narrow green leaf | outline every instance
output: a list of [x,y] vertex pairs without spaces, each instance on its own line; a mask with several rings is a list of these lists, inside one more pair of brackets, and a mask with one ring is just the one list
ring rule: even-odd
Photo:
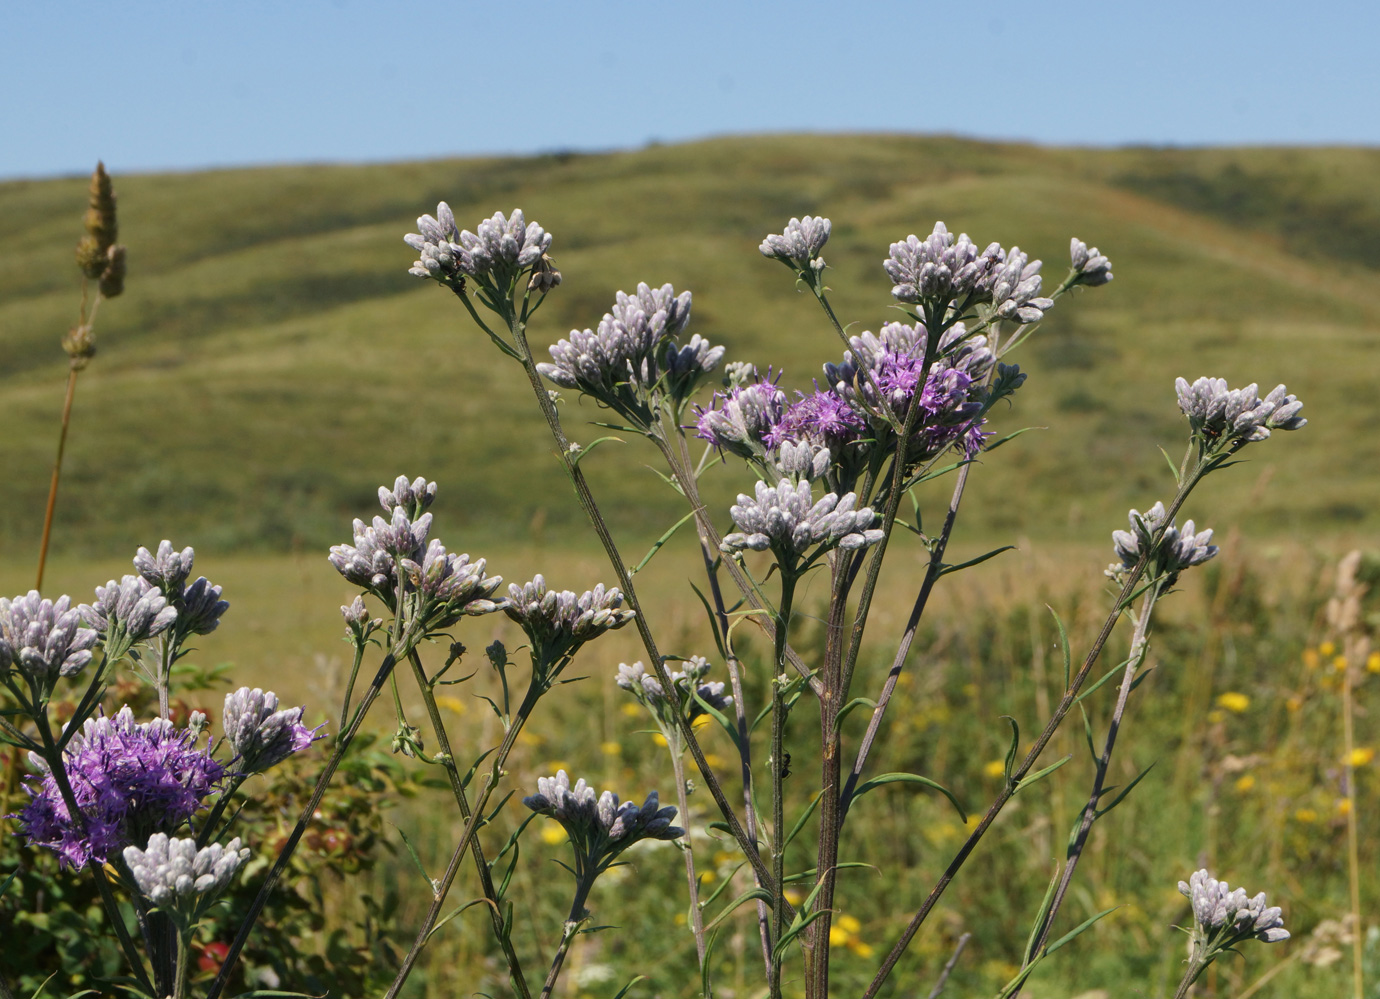
[[630,989],[636,984],[642,981],[647,980],[647,976],[641,975],[637,975],[632,978],[612,999],[624,999]]
[[917,774],[894,772],[881,775],[865,782],[858,786],[849,802],[850,805],[865,794],[877,787],[893,783],[903,783],[921,785],[941,792],[951,803],[966,824],[967,815],[965,810],[954,794],[937,782]]
[[1065,765],[1072,757],[1071,753],[1052,764],[1020,780],[1015,789],[1018,792],[1032,785],[1041,779]]
[[724,910],[714,917],[704,928],[706,932],[714,930],[727,918],[740,907],[748,901],[761,901],[770,906],[774,901],[771,895],[765,888],[755,887],[733,899],[725,906]]
[[983,448],[984,453],[988,453],[1026,433],[1037,430],[1047,430],[1047,427],[1030,426],[1020,429],[995,439]]
[[1034,955],[1032,951],[1040,929],[1043,924],[1051,906],[1060,875],[1060,866],[1056,863],[1041,904],[1038,910],[1029,935],[1024,953],[1023,968],[1029,966]]
[[843,722],[847,715],[857,708],[863,706],[874,709],[876,708],[877,702],[869,698],[863,697],[858,697],[849,701],[839,712],[835,721],[835,733],[841,731]]
[[1080,703],[1086,698],[1105,684],[1112,678],[1125,670],[1128,661],[1124,660],[1110,669],[1093,684],[1080,692],[1074,703]]
[[938,575],[941,576],[975,566],[1009,550],[1016,550],[1014,545],[1006,545],[959,564],[945,564],[940,569]]
[[1090,917],[1068,933],[1049,945],[1045,950],[1046,955],[1051,954],[1074,939],[1110,913],[1121,907],[1117,905],[1106,909]]
[[1180,473],[1178,468],[1169,454],[1163,446],[1158,447],[1164,457],[1171,471],[1171,473],[1177,485],[1181,485]]
[[569,456],[569,462],[572,469],[577,468],[582,460],[591,453],[592,453],[597,446],[608,441],[613,441],[621,443],[627,443],[621,438],[609,435],[597,439]]
[[482,904],[486,904],[488,900],[484,898],[477,898],[463,904],[439,920],[432,929],[428,932],[427,937],[428,941],[447,924],[466,910],[471,907]]
[[1095,813],[1096,818],[1100,818],[1115,808],[1150,771],[1155,767],[1156,763],[1152,763],[1147,767],[1122,789],[1118,795],[1105,807],[1100,809]]
[[664,545],[676,532],[682,526],[694,516],[693,510],[679,520],[658,539],[651,547],[645,556],[630,571],[630,575],[635,575],[644,568]]
[[403,841],[417,869],[420,873],[426,885],[428,891],[434,891],[433,885],[433,881],[427,873],[422,862],[420,857],[406,834],[401,827],[394,824],[394,828],[396,829]]
[[1016,720],[1010,716],[1001,716],[1009,722],[1012,728],[1012,736],[1011,743],[1005,758],[1004,770],[1005,780],[1010,784],[1019,749],[1019,726]]
[[783,847],[788,846],[801,831],[810,817],[818,806],[822,796],[822,791],[816,793],[809,804],[802,812],[783,842]]
[[1055,621],[1059,632],[1061,653],[1063,660],[1065,680],[1065,690],[1068,690],[1071,680],[1071,657],[1067,632],[1065,626],[1057,612],[1051,606],[1046,605]]

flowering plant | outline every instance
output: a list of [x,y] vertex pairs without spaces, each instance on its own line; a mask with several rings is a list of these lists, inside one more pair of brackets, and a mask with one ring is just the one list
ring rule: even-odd
[[[816,300],[843,354],[823,363],[811,392],[786,393],[777,370],[736,361],[689,329],[692,295],[666,284],[619,294],[598,324],[558,340],[540,362],[527,337],[530,319],[563,281],[550,254],[554,236],[517,209],[462,231],[444,202],[404,239],[419,255],[410,273],[444,286],[503,354],[519,364],[617,581],[580,592],[550,588],[542,575],[502,591],[486,560],[452,552],[432,533],[436,482],[403,476],[378,490],[383,516],[354,520],[350,542],[331,547],[328,561],[358,593],[341,611],[353,660],[330,752],[308,801],[268,867],[206,994],[221,996],[260,916],[386,686],[395,694],[394,750],[438,768],[459,817],[444,870],[433,877],[418,858],[430,897],[411,947],[397,962],[386,999],[398,996],[441,923],[445,907],[467,858],[514,994],[531,999],[528,966],[513,937],[512,887],[525,821],[505,840],[495,840],[495,820],[515,791],[506,764],[523,730],[576,657],[610,630],[634,628],[646,658],[610,677],[649,713],[669,751],[676,806],[649,792],[640,806],[558,770],[520,800],[561,825],[573,850],[574,893],[538,994],[554,992],[573,939],[589,932],[591,887],[641,841],[676,841],[684,858],[689,922],[704,996],[715,993],[717,927],[743,906],[755,909],[763,990],[774,999],[797,977],[811,999],[829,996],[838,886],[860,864],[846,858],[859,800],[883,786],[899,785],[941,793],[967,821],[960,795],[927,774],[881,771],[874,758],[931,595],[941,579],[999,555],[1001,548],[957,565],[945,560],[967,487],[985,459],[1015,436],[995,430],[993,408],[1022,391],[1027,376],[1009,358],[1063,299],[1113,280],[1109,258],[1074,238],[1065,277],[1046,290],[1040,262],[1015,246],[979,245],[937,222],[928,236],[895,241],[882,265],[902,319],[851,336],[834,314],[822,251],[833,229],[828,218],[793,219],[759,248]],[[270,691],[242,687],[226,697],[221,736],[200,748],[206,717],[175,725],[169,708],[173,669],[190,637],[214,631],[229,604],[204,576],[189,583],[195,553],[163,543],[134,557],[136,573],[98,588],[92,606],[30,594],[0,602],[0,679],[12,704],[0,732],[33,755],[22,825],[28,840],[95,879],[129,967],[131,993],[185,997],[194,935],[258,845],[229,835],[243,782],[326,738]],[[1069,761],[1041,758],[1072,710],[1110,679],[1121,681],[1062,867],[1036,912],[1003,996],[1014,996],[1048,957],[1097,918],[1051,939],[1095,824],[1126,796],[1108,785],[1116,740],[1145,663],[1154,611],[1183,573],[1217,555],[1211,532],[1175,521],[1196,486],[1248,446],[1305,424],[1294,396],[1204,377],[1175,386],[1189,438],[1169,500],[1129,514],[1129,531],[1115,531],[1108,617],[1078,666],[1067,660],[1063,691],[1024,750],[1015,721],[997,791],[876,968],[863,999],[877,995],[965,862],[1009,803]],[[598,444],[572,441],[562,422],[563,399],[550,385],[586,396],[656,450],[698,536],[703,603],[713,646],[687,655],[664,653],[640,604],[630,568],[583,472]],[[455,640],[443,665],[425,662],[421,650],[477,617],[502,611],[526,637],[527,683],[512,685],[519,667],[499,640],[484,650],[503,692],[490,702],[502,730],[496,745],[452,744],[436,691],[467,650]],[[1283,940],[1281,913],[1198,874],[1190,881],[1195,948],[1180,994],[1223,949],[1249,938]],[[884,681],[863,697],[858,667],[887,554],[915,535],[923,570],[902,582],[913,602]],[[715,828],[732,838],[753,885],[735,899],[704,893],[688,794],[697,783],[713,801]],[[818,766],[808,807],[790,815],[786,729],[805,704],[818,716]],[[130,709],[102,715],[103,692],[122,662],[135,666],[156,694],[159,717],[139,724]],[[818,576],[827,591],[821,647],[797,647],[800,586]],[[702,501],[700,479],[718,464],[743,476],[744,490],[726,511]],[[738,757],[729,771],[711,762],[698,730],[705,718],[725,731]],[[1096,681],[1092,673],[1121,618],[1130,623],[1130,655]],[[753,677],[743,629],[756,627],[772,647],[761,677]],[[51,700],[60,683],[74,684],[78,703],[65,728],[56,725]],[[398,676],[412,677],[428,729],[406,719]],[[815,837],[808,864],[787,850],[801,834]],[[846,723],[857,708],[871,708],[861,733]],[[135,924],[126,922],[116,891],[133,901]],[[900,513],[908,498],[917,512],[913,526]],[[360,691],[365,657],[378,662]],[[718,390],[703,392],[723,365]]]

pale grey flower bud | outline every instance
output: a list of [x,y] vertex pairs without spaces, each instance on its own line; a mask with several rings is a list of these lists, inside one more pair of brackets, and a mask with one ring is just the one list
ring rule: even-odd
[[132,845],[124,849],[123,855],[142,896],[160,907],[194,907],[200,898],[217,895],[228,886],[236,871],[249,859],[250,850],[241,847],[239,838],[234,838],[227,845],[213,844],[198,850],[194,838],[169,838],[165,833],[154,833],[143,851]]
[[228,602],[221,599],[222,587],[211,584],[205,577],[200,577],[185,589],[180,600],[182,605],[179,615],[181,628],[184,633],[203,635],[208,634],[217,628],[221,617],[229,606]]
[[163,592],[142,576],[125,575],[119,583],[111,579],[105,586],[96,588],[96,602],[92,605],[82,605],[81,609],[85,622],[108,638],[118,629],[122,631],[125,641],[132,643],[146,640],[165,631],[177,620],[177,609],[169,604]]
[[1089,286],[1099,286],[1110,282],[1113,278],[1111,261],[1095,247],[1091,248],[1075,237],[1071,239],[1070,250],[1072,268],[1078,272],[1077,283]]
[[1211,446],[1230,446],[1233,451],[1246,443],[1267,439],[1273,429],[1296,430],[1306,425],[1307,420],[1297,415],[1303,404],[1287,392],[1284,385],[1279,385],[1263,399],[1259,398],[1255,382],[1237,391],[1230,389],[1225,379],[1201,377],[1191,384],[1181,377],[1175,381],[1176,392],[1181,410],[1189,419],[1192,432],[1203,437]]
[[193,567],[194,551],[190,546],[179,552],[175,551],[169,541],[165,539],[159,543],[156,556],[146,548],[140,547],[133,561],[134,566],[141,576],[168,595],[180,593]]
[[239,766],[245,773],[262,773],[294,753],[306,748],[317,738],[316,730],[306,728],[302,723],[303,707],[279,710],[279,700],[275,692],[243,687],[225,697],[223,716],[223,726],[226,737],[239,760]]
[[1043,318],[1043,312],[1054,305],[1051,299],[1039,297],[1041,286],[1041,260],[1029,261],[1027,255],[1014,246],[1009,252],[1003,265],[996,271],[992,286],[992,300],[996,305],[997,314],[1005,319],[1025,324],[1037,322]]
[[767,236],[758,248],[764,256],[776,259],[798,271],[811,270],[818,272],[823,266],[820,250],[827,241],[831,232],[831,221],[827,218],[806,216],[802,219],[791,218],[782,234]]
[[582,778],[572,787],[566,772],[560,769],[554,777],[538,778],[538,793],[524,798],[523,803],[533,811],[553,818],[565,828],[575,852],[577,877],[592,879],[605,869],[624,850],[643,839],[672,840],[684,835],[684,830],[670,824],[678,811],[673,806],[661,807],[657,793],[653,790],[640,808],[635,802],[620,802],[619,796],[609,791],[598,794]]
[[0,653],[0,660],[9,660],[31,679],[50,683],[59,676],[70,677],[80,673],[94,656],[90,650],[100,638],[95,630],[81,627],[83,617],[81,609],[72,607],[70,598],[64,594],[56,601],[43,599],[36,589],[26,595],[0,601],[0,637],[5,647]]
[[1253,938],[1269,943],[1285,940],[1291,935],[1283,927],[1281,908],[1268,906],[1265,892],[1249,898],[1243,888],[1230,889],[1225,881],[1219,881],[1211,876],[1207,870],[1202,869],[1192,874],[1188,882],[1179,881],[1178,890],[1189,898],[1200,933],[1195,935],[1195,949],[1202,948],[1203,957],[1207,959],[1243,940]]
[[720,547],[727,553],[745,549],[760,550],[771,549],[783,563],[783,568],[793,568],[796,560],[812,547],[855,549],[868,546],[881,540],[883,531],[872,528],[878,517],[868,506],[854,511],[857,496],[851,492],[842,496],[830,492],[815,503],[809,481],[794,483],[784,479],[774,487],[761,482],[756,483],[756,498],[741,494],[730,512],[739,531],[725,537]]
[[532,642],[533,656],[542,668],[562,665],[580,646],[606,632],[623,627],[636,616],[634,611],[622,609],[624,594],[616,587],[606,588],[601,584],[579,595],[569,590],[558,591],[548,590],[542,574],[524,585],[510,584],[509,599],[501,609],[520,626]]
[[381,485],[378,489],[379,501],[384,511],[391,517],[396,509],[401,508],[409,518],[418,518],[434,501],[438,485],[420,476],[409,482],[406,476],[400,475],[396,479],[392,489]]

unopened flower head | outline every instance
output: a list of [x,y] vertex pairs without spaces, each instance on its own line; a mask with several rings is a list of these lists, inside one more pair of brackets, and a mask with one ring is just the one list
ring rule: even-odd
[[70,677],[80,673],[93,658],[92,649],[99,637],[96,631],[82,626],[83,618],[80,608],[74,608],[69,597],[64,595],[56,601],[44,599],[34,590],[25,595],[9,599],[0,598],[0,670],[12,664],[32,680],[49,690],[57,677]]
[[161,591],[141,576],[125,575],[119,583],[112,579],[104,586],[96,587],[96,603],[81,608],[86,622],[109,640],[113,633],[118,630],[131,642],[143,641],[164,631],[177,620],[177,612]]
[[996,314],[1005,319],[1023,324],[1038,322],[1042,319],[1045,311],[1052,307],[1054,301],[1040,296],[1041,286],[1040,270],[1042,261],[1029,261],[1027,255],[1016,247],[1012,247],[1002,265],[996,270],[991,287],[991,298],[996,307]]
[[756,498],[741,494],[730,512],[739,531],[726,536],[721,544],[722,550],[729,554],[747,549],[773,552],[785,570],[793,570],[799,558],[813,547],[820,546],[821,551],[832,548],[859,549],[881,541],[884,532],[873,527],[878,517],[868,506],[855,510],[856,495],[829,493],[815,503],[809,481],[794,483],[784,479],[774,487],[761,482],[756,483]]
[[410,482],[405,475],[399,475],[391,489],[385,486],[379,486],[378,493],[380,504],[385,512],[391,517],[396,509],[401,508],[409,518],[419,518],[433,504],[437,490],[437,484],[419,476]]
[[1264,440],[1270,436],[1272,430],[1296,430],[1306,425],[1307,420],[1298,415],[1303,405],[1280,384],[1262,399],[1258,395],[1258,385],[1252,383],[1241,389],[1230,389],[1225,379],[1201,377],[1191,384],[1181,377],[1176,380],[1176,392],[1181,410],[1189,419],[1193,434],[1202,436],[1211,448],[1226,446],[1233,451],[1246,443]]
[[1249,939],[1270,943],[1287,940],[1291,935],[1284,929],[1281,908],[1267,905],[1267,896],[1262,892],[1250,898],[1243,888],[1230,889],[1226,882],[1213,878],[1205,868],[1192,874],[1188,882],[1180,881],[1177,888],[1191,901],[1195,923],[1192,934],[1193,950],[1191,961],[1200,971],[1220,954]]
[[915,304],[926,303],[936,307],[955,301],[974,303],[990,299],[994,275],[1005,261],[1005,252],[997,242],[980,251],[966,234],[961,234],[956,241],[943,222],[936,222],[931,235],[923,240],[912,234],[903,241],[891,244],[889,258],[882,264],[893,283],[892,294],[898,301]]
[[186,588],[178,601],[180,629],[185,633],[202,635],[208,634],[217,628],[221,617],[229,607],[229,603],[221,598],[222,587],[212,584],[204,577],[199,577]]
[[566,771],[561,770],[553,777],[538,778],[538,793],[524,798],[523,803],[534,812],[553,818],[565,828],[575,852],[576,877],[593,878],[606,868],[625,849],[644,839],[673,840],[685,834],[684,830],[671,824],[677,812],[675,807],[661,807],[657,793],[652,791],[640,807],[634,802],[620,802],[619,796],[607,790],[599,794],[581,778],[572,788]]
[[248,860],[251,851],[241,847],[238,836],[225,845],[214,844],[198,849],[194,838],[170,838],[162,832],[151,834],[144,850],[130,845],[122,853],[142,896],[155,905],[166,908],[183,908],[195,912],[198,902],[215,896],[227,887],[238,869]]
[[[716,710],[723,711],[734,701],[732,695],[725,694],[725,683],[718,681],[704,681],[711,665],[706,658],[695,656],[685,663],[684,668],[669,674],[671,682],[675,687],[683,715],[689,723],[707,713],[703,704],[707,704]],[[674,713],[674,708],[655,674],[647,671],[643,663],[639,661],[631,665],[620,663],[616,684],[630,693],[651,712],[660,724],[669,742],[678,728]]]
[[623,593],[616,587],[606,589],[602,584],[579,595],[570,590],[549,590],[542,575],[523,585],[510,584],[509,599],[503,608],[506,614],[520,626],[531,641],[533,658],[543,668],[560,667],[580,646],[606,632],[623,627],[635,617],[635,611],[622,609]]
[[369,639],[372,634],[382,626],[382,619],[371,617],[362,596],[358,594],[349,605],[342,605],[341,610],[342,616],[350,633],[351,640],[361,646]]
[[157,587],[170,597],[181,592],[191,572],[194,561],[194,550],[189,546],[179,552],[174,549],[170,541],[164,539],[159,545],[155,555],[146,548],[140,547],[133,561],[136,571],[151,584]]
[[612,310],[604,315],[596,330],[575,330],[549,349],[553,362],[538,364],[538,371],[558,385],[583,392],[626,415],[639,415],[644,422],[650,418],[652,392],[663,387],[679,400],[687,397],[704,375],[713,370],[723,355],[724,347],[713,347],[697,335],[683,346],[676,339],[688,323],[691,306],[691,292],[676,295],[670,283],[655,289],[641,282],[633,296],[619,290]]
[[[1171,522],[1165,530],[1152,562],[1147,568],[1147,578],[1166,578],[1167,585],[1172,585],[1182,571],[1211,559],[1220,551],[1211,541],[1213,533],[1211,529],[1197,532],[1193,521],[1189,519],[1180,530]],[[1138,564],[1143,554],[1149,547],[1154,535],[1165,523],[1167,512],[1162,502],[1158,502],[1145,513],[1132,509],[1128,516],[1130,531],[1114,531],[1112,535],[1115,553],[1120,561],[1111,564],[1105,572],[1108,577],[1123,583],[1128,573]]]
[[448,627],[464,616],[476,616],[493,612],[505,604],[504,600],[490,600],[503,578],[485,576],[486,560],[482,558],[471,564],[469,554],[449,553],[439,540],[432,538],[420,563],[404,558],[400,564],[411,586],[422,596],[421,611],[426,629],[432,631]]
[[353,523],[354,545],[336,545],[331,548],[328,560],[349,582],[374,592],[391,605],[397,583],[396,560],[406,558],[416,562],[423,558],[432,518],[430,513],[424,513],[414,521],[401,506],[395,506],[389,521],[375,515],[371,526],[356,518]]
[[81,815],[71,816],[52,773],[44,772],[25,783],[30,800],[18,818],[29,843],[54,849],[64,867],[80,868],[91,860],[102,863],[115,851],[131,843],[144,841],[153,831],[173,831],[200,808],[203,800],[217,788],[227,771],[206,752],[196,747],[196,736],[162,718],[138,725],[127,705],[114,716],[88,719],[64,749],[64,766]]
[[509,218],[498,211],[490,218],[480,222],[473,233],[466,229],[459,234],[459,269],[465,274],[478,278],[489,277],[500,290],[519,273],[538,264],[551,245],[552,236],[535,222],[527,223],[521,209],[515,209]]
[[1082,241],[1075,237],[1071,239],[1070,252],[1072,268],[1077,274],[1076,283],[1091,286],[1099,286],[1110,282],[1113,278],[1111,261],[1095,247],[1090,248]]
[[831,232],[831,222],[828,218],[806,216],[802,219],[791,218],[782,234],[766,236],[759,249],[764,256],[776,259],[797,271],[819,273],[825,265],[820,253]]
[[786,393],[777,386],[771,377],[757,377],[753,380],[733,385],[726,393],[716,393],[711,408],[700,411],[697,423],[697,435],[721,450],[749,459],[760,456],[767,449],[766,438],[781,418],[787,401]]
[[416,220],[420,233],[408,233],[403,240],[421,255],[408,272],[421,278],[432,278],[456,290],[462,290],[464,279],[460,261],[465,249],[459,243],[460,235],[451,208],[443,201],[438,206],[436,218],[425,214]]
[[302,724],[303,707],[280,709],[278,696],[271,691],[266,692],[259,688],[243,687],[225,697],[223,716],[224,732],[238,761],[238,769],[246,773],[262,773],[296,752],[306,749],[317,738],[316,729],[310,729]]

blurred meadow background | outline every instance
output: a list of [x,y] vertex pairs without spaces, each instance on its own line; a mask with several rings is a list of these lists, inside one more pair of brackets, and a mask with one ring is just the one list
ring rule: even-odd
[[[519,584],[540,571],[558,589],[612,582],[521,376],[473,326],[452,296],[407,274],[416,216],[447,200],[462,228],[518,207],[549,231],[563,279],[529,330],[538,351],[599,317],[640,281],[694,292],[690,330],[805,390],[842,348],[813,301],[756,248],[792,216],[828,215],[831,303],[853,333],[895,320],[882,263],[890,244],[935,223],[1044,258],[1047,286],[1063,276],[1071,234],[1111,256],[1115,282],[1060,304],[1014,357],[1030,379],[991,424],[998,434],[1033,427],[975,468],[950,553],[953,562],[1008,544],[1016,549],[940,582],[885,729],[886,769],[928,774],[980,815],[999,788],[1011,717],[1036,732],[1064,684],[1057,612],[1078,660],[1106,614],[1110,532],[1170,493],[1187,428],[1174,400],[1175,376],[1288,385],[1310,425],[1260,446],[1198,490],[1182,515],[1216,530],[1222,553],[1162,606],[1114,767],[1119,783],[1154,769],[1095,831],[1056,934],[1109,906],[1121,907],[1043,966],[1021,993],[1029,999],[1168,997],[1179,979],[1189,907],[1174,885],[1200,866],[1281,904],[1293,939],[1214,966],[1194,995],[1268,999],[1352,997],[1352,935],[1364,935],[1366,999],[1380,998],[1380,651],[1344,646],[1325,621],[1339,558],[1363,549],[1363,631],[1380,631],[1380,135],[1373,107],[1380,6],[1343,3],[1315,13],[1267,2],[1104,10],[827,4],[555,7],[515,28],[499,4],[409,15],[363,1],[203,8],[75,2],[0,12],[0,173],[0,595],[32,587],[68,366],[59,341],[76,319],[81,282],[72,257],[96,157],[112,170],[130,271],[124,295],[100,307],[96,356],[78,384],[43,594],[84,600],[162,538],[197,548],[196,570],[222,586],[232,608],[191,659],[210,678],[179,705],[218,713],[227,688],[262,684],[334,731],[350,654],[337,608],[354,595],[324,558],[399,473],[438,481],[433,535]],[[341,995],[381,995],[430,897],[403,837],[434,876],[456,831],[428,767],[388,752],[392,707],[379,703],[374,743],[343,776],[293,868],[287,910],[246,954],[257,983]],[[1093,772],[1076,718],[1045,753],[1073,762],[1004,812],[882,993],[925,996],[963,933],[973,934],[945,995],[992,995],[1012,974]],[[847,859],[877,865],[842,878],[833,944],[838,995],[858,995],[967,830],[943,798],[883,790],[858,803]],[[612,678],[642,650],[629,628],[598,641],[571,668],[586,678],[544,701],[508,766],[519,796],[560,766],[625,795],[672,794],[664,753]],[[595,888],[595,921],[628,928],[580,938],[562,994],[607,999],[637,973],[630,999],[694,995],[697,980],[678,854],[652,846]],[[37,864],[0,902],[1,959],[54,970],[71,987],[102,968],[100,915],[71,901],[0,819],[0,871]],[[581,462],[632,562],[684,513],[636,438]],[[514,873],[518,949],[544,965],[567,904],[564,837],[552,823],[526,839]],[[477,907],[441,928],[405,996],[504,995],[503,967]],[[662,647],[685,656],[713,648],[692,589],[699,552],[682,532],[636,578]],[[479,650],[520,634],[495,614],[458,627],[474,678],[441,698],[455,743],[495,742],[497,683]],[[860,686],[875,693],[921,576],[924,550],[898,534],[860,666]],[[320,757],[283,767],[250,817],[266,853],[285,835]],[[703,794],[690,798],[707,890],[743,891],[750,883]],[[729,922],[718,950],[724,999],[753,997],[754,926],[746,908]],[[734,460],[707,473],[702,492],[721,523],[750,476]],[[796,772],[817,771],[813,710],[801,702],[787,736]],[[801,651],[817,645],[824,583],[806,586],[792,638]],[[593,441],[602,412],[567,391],[562,416],[574,440]],[[16,808],[21,760],[0,765],[0,817]],[[940,521],[952,485],[942,479],[921,496],[927,527]],[[1342,676],[1353,676],[1354,751],[1344,759]],[[936,41],[972,49],[971,63],[913,51]],[[1106,728],[1111,687],[1086,702],[1094,731]],[[214,974],[217,937],[206,935],[198,977]],[[728,770],[733,746],[717,731],[705,741]],[[747,677],[754,706],[768,696],[764,667]],[[521,818],[513,802],[495,824],[494,843]],[[1360,829],[1357,856],[1347,856],[1348,818]],[[854,745],[866,721],[855,712],[844,735]],[[452,899],[472,897],[464,870]],[[771,651],[749,638],[748,662]]]

